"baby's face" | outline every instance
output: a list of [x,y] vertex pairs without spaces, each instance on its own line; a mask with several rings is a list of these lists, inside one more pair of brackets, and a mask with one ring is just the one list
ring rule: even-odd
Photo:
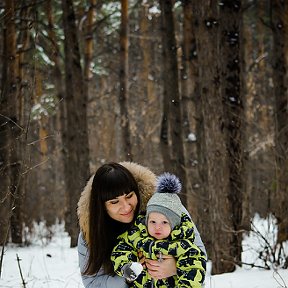
[[163,214],[156,212],[151,212],[148,217],[148,221],[147,226],[149,235],[159,240],[161,240],[167,238],[171,232],[171,229],[170,224],[167,218]]

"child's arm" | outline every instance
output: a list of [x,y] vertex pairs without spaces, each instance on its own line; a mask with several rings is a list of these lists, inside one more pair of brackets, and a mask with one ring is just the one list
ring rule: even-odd
[[138,250],[136,247],[137,243],[142,239],[134,234],[130,238],[131,234],[127,233],[123,233],[119,238],[118,236],[119,242],[114,248],[111,255],[111,260],[114,267],[114,270],[116,274],[125,278],[129,282],[133,282],[133,287],[143,287],[143,283],[146,283],[148,280],[151,281],[151,278],[148,273],[147,269],[143,269],[143,267],[138,256]]
[[119,242],[114,248],[111,255],[111,259],[114,269],[115,273],[120,276],[123,276],[123,272],[122,268],[126,265],[131,263],[132,262],[138,262],[139,260],[137,256],[137,252],[135,248],[132,245],[122,239]]
[[200,248],[192,242],[188,240],[180,240],[178,244],[179,244],[177,251],[177,260],[176,264],[177,268],[177,283],[179,287],[186,287],[201,288],[203,283],[204,283],[206,270],[206,261],[207,263],[206,255],[202,252]]

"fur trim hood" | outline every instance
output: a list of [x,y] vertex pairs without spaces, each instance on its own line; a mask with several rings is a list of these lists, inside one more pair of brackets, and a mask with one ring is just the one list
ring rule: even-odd
[[[131,162],[120,162],[119,164],[123,165],[126,168],[131,172],[135,179],[138,184],[140,196],[140,201],[141,205],[140,207],[140,211],[146,210],[146,206],[148,201],[156,189],[156,175],[151,171],[147,168],[138,164]],[[93,174],[88,181],[80,197],[78,204],[77,211],[79,222],[80,228],[86,241],[86,243],[89,238],[89,203],[94,175]]]

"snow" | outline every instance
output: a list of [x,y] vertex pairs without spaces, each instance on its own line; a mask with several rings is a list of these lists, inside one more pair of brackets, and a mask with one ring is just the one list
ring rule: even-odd
[[46,245],[45,241],[38,241],[27,247],[18,247],[14,245],[8,245],[5,250],[5,252],[0,283],[0,288],[18,288],[23,287],[17,260],[17,255],[21,259],[20,264],[23,277],[26,283],[26,288],[49,288],[65,288],[63,287],[76,288],[83,287],[78,266],[78,261],[77,248],[69,248],[70,240],[67,234],[63,231],[65,226],[61,225],[59,230],[56,235],[52,238],[50,243]]
[[[69,248],[70,239],[64,229],[64,224],[58,224],[48,233],[43,233],[44,229],[42,223],[37,232],[29,238],[31,245],[26,247],[19,247],[9,244],[5,249],[0,285],[1,288],[18,288],[23,287],[17,260],[17,255],[21,259],[20,264],[22,274],[26,284],[26,288],[83,288],[80,274],[78,266],[78,261],[77,248]],[[265,270],[257,268],[243,267],[238,267],[235,272],[211,276],[211,262],[209,262],[206,279],[206,284],[205,288],[277,288],[288,287],[288,270],[281,269]],[[247,262],[255,261],[255,256],[260,242],[257,242],[256,235],[250,235],[244,236],[243,243],[243,256]],[[258,231],[264,234],[268,231],[272,242],[276,239],[272,234],[276,231],[271,218],[264,220],[255,215],[254,221]],[[253,244],[255,248],[255,254],[251,253]],[[46,241],[50,234],[53,235],[50,241]],[[245,250],[248,245],[251,248]],[[257,264],[261,264],[258,259]]]
[[270,270],[266,270],[252,269],[246,270],[242,268],[238,268],[235,272],[231,273],[226,273],[219,275],[208,276],[207,279],[205,288],[250,288],[274,288],[287,287],[288,283],[288,270],[281,270],[277,272],[274,272]]
[[195,142],[197,139],[195,134],[191,132],[192,133],[189,133],[187,138],[189,142]]

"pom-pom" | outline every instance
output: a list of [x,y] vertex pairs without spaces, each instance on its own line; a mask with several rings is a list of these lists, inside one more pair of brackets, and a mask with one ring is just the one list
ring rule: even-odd
[[157,190],[155,190],[159,193],[180,193],[182,186],[180,181],[178,177],[173,174],[167,173],[168,172],[161,174],[157,179]]

